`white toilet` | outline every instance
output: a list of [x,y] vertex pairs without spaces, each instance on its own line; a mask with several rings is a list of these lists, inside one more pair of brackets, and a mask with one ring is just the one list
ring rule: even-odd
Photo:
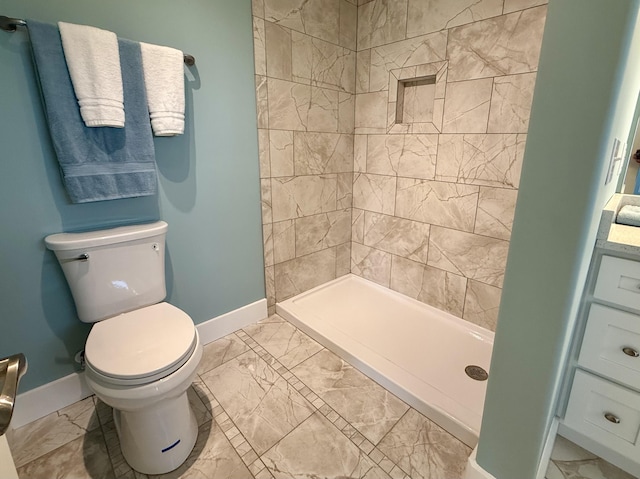
[[114,419],[124,457],[135,470],[147,474],[162,474],[175,469],[183,463],[195,445],[198,431],[197,423],[186,392],[195,377],[203,349],[192,319],[182,310],[162,301],[166,295],[164,263],[167,225],[163,220],[153,223],[80,233],[64,233],[51,235],[45,238],[46,247],[54,251],[70,287],[80,320],[89,323],[94,323],[85,346],[85,377],[90,388],[100,399],[114,408]]

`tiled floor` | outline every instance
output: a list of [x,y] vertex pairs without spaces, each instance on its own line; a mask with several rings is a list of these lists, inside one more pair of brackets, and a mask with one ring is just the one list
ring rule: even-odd
[[[470,449],[445,431],[277,315],[207,345],[198,378],[188,393],[200,425],[198,441],[188,460],[177,470],[159,477],[174,478],[356,478],[404,478],[455,479],[461,477]],[[91,397],[12,432],[9,438],[20,478],[142,478],[147,477],[132,470],[123,459],[109,406]]]
[[574,444],[561,436],[557,436],[555,442],[546,474],[546,479],[634,479],[634,477],[593,454]]

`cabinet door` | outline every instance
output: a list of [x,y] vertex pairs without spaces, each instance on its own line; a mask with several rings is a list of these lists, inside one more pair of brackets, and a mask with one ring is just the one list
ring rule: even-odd
[[580,366],[613,379],[635,389],[640,390],[640,316],[597,304],[591,304],[588,319],[578,361]]
[[621,305],[635,309],[640,310],[640,262],[609,256],[603,256],[601,262],[594,292],[594,297],[608,302]]

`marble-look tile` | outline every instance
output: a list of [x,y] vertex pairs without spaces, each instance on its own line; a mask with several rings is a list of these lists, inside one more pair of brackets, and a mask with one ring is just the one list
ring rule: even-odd
[[276,264],[290,260],[296,257],[296,248],[295,239],[296,235],[295,228],[295,220],[286,220],[279,222],[273,223],[274,262]]
[[306,130],[329,132],[337,132],[338,122],[338,91],[276,79],[268,78],[268,107],[269,126],[274,129],[307,131]]
[[465,302],[465,293],[467,285],[467,279],[462,276],[453,273],[428,266],[425,266],[421,290],[417,298],[420,301],[459,317],[463,317],[463,310]]
[[532,72],[537,70],[540,49],[546,14],[546,5],[497,17],[450,29],[446,55],[449,60],[449,81],[456,81]]
[[[275,308],[275,274],[275,270],[274,266],[265,267],[265,284],[267,303],[268,308]],[[274,311],[269,313],[269,314],[273,314]]]
[[273,218],[274,222],[336,210],[336,198],[337,178],[334,173],[329,175],[302,176],[272,179],[272,194]]
[[[632,475],[601,459],[593,459],[584,461],[553,461],[552,463],[560,473],[559,478],[563,479],[567,478],[572,479],[633,479],[638,477]],[[553,479],[553,476],[547,476],[547,479]]]
[[346,48],[294,31],[291,35],[292,49],[289,58],[292,58],[292,73],[294,81],[311,84],[322,87],[337,89],[353,93],[355,92],[355,79],[356,57],[355,52]]
[[265,129],[258,129],[259,162],[260,174],[261,179],[265,178],[269,178],[271,176],[270,153],[269,131]]
[[187,396],[191,407],[195,415],[198,426],[212,420],[212,416],[209,410],[194,388],[193,385],[187,389]]
[[296,220],[295,233],[295,250],[297,256],[301,256],[338,245],[350,241],[351,231],[351,211],[346,209],[327,213],[300,218]]
[[294,176],[294,162],[293,158],[294,146],[294,132],[283,130],[269,130],[269,148],[271,167],[271,176],[275,177]]
[[344,47],[354,51],[356,50],[357,30],[357,6],[355,2],[346,0],[342,0],[340,3],[340,15],[339,44]]
[[380,92],[366,93],[356,95],[355,108],[355,120],[354,125],[356,129],[356,134],[358,129],[367,128],[377,128],[386,129],[387,123],[387,91],[378,91]]
[[[66,443],[60,447],[47,453],[40,457],[18,468],[18,477],[25,478],[70,479],[109,479],[115,477],[110,461],[102,432],[98,429],[88,432],[83,436]],[[54,428],[51,433],[55,432]]]
[[444,105],[443,122],[443,133],[486,133],[492,93],[493,78],[448,83]]
[[356,95],[351,93],[339,91],[338,94],[338,133],[353,134],[355,126],[355,105]]
[[275,264],[276,301],[283,301],[291,297],[306,291],[314,287],[335,279],[336,252],[335,248],[329,248],[279,264]]
[[266,466],[276,479],[295,478],[358,478],[373,477],[377,473],[377,477],[384,477],[384,472],[370,459],[354,444],[320,413],[316,412],[285,438],[264,454],[262,458]]
[[377,447],[408,474],[411,478],[438,479],[447,479],[461,477],[471,450],[447,432],[411,408],[385,437]]
[[506,240],[510,239],[514,215],[517,196],[517,190],[498,188],[480,187],[477,216],[474,233],[493,237]]
[[393,215],[395,210],[396,177],[361,173],[354,174],[353,195],[353,207],[386,214]]
[[365,214],[364,229],[364,245],[422,263],[426,263],[428,246],[429,231],[430,225],[393,216],[369,212]]
[[391,270],[390,289],[396,291],[412,298],[417,299],[421,291],[425,265],[399,256],[393,256],[392,261]]
[[519,184],[526,135],[504,134],[481,134],[447,135],[439,135],[438,155],[436,169],[436,180],[479,185],[517,188]]
[[536,77],[536,73],[528,73],[494,78],[493,91],[491,98],[491,102],[488,126],[488,133],[527,133]]
[[502,287],[508,250],[509,242],[501,240],[436,226],[432,226],[430,234],[429,254],[427,264],[431,266],[458,274],[493,286]]
[[324,349],[296,367],[292,371],[295,375],[370,441],[376,444],[393,426],[409,408],[406,404],[330,351]]
[[85,399],[12,431],[7,435],[16,467],[22,466],[37,458],[42,456],[100,426],[94,405],[94,396]]
[[271,179],[260,179],[261,191],[261,201],[262,219],[262,223],[265,224],[269,223],[273,221],[272,210],[272,196]]
[[271,78],[278,78],[284,80],[292,80],[292,32],[288,29],[267,21],[265,22],[266,48],[266,58],[267,76]]
[[254,49],[254,62],[255,74],[260,75],[267,75],[266,64],[265,35],[265,24],[264,19],[254,16],[253,21]]
[[371,49],[357,51],[356,64],[356,79],[355,81],[356,93],[369,93],[369,80],[371,60]]
[[215,392],[216,397],[228,415],[257,453],[261,455],[308,417],[313,411],[313,406],[290,385],[271,367],[253,351],[249,351],[201,376],[208,388]]
[[403,123],[434,123],[434,108],[436,88],[435,83],[428,81],[417,80],[415,81],[403,81],[402,99],[397,106],[397,112],[401,110],[401,122],[398,116],[396,112],[396,122]]
[[388,288],[390,283],[391,263],[391,254],[353,242],[351,248],[351,272],[366,279],[373,281]]
[[378,91],[388,89],[389,73],[393,70],[444,61],[446,57],[447,31],[430,34],[377,47],[371,49],[370,57],[369,92]]
[[252,15],[260,18],[264,18],[264,0],[252,0]]
[[469,279],[465,300],[463,318],[469,321],[492,331],[495,331],[496,327],[502,290],[500,288],[492,286]]
[[357,41],[358,49],[366,49],[404,39],[407,19],[407,0],[374,0],[363,5],[358,8],[357,37]]
[[273,247],[273,228],[272,223],[268,223],[263,225],[263,238],[264,260],[264,266],[271,266],[274,264]]
[[265,0],[265,19],[280,25],[335,44],[339,44],[340,36],[340,0]]
[[353,175],[352,171],[347,173],[337,173],[337,192],[336,207],[339,209],[350,209],[353,203]]
[[354,135],[354,167],[353,171],[359,173],[365,173],[367,170],[367,153],[368,135]]
[[538,6],[547,4],[549,0],[504,0],[504,14],[511,13],[518,10],[522,10]]
[[364,229],[365,211],[357,208],[352,208],[352,241],[362,244],[364,243]]
[[351,243],[350,241],[336,247],[336,278],[351,273],[351,265],[350,261],[351,255]]
[[474,186],[408,178],[398,178],[396,201],[396,215],[405,218],[426,223],[454,228],[465,231],[473,231],[478,200],[479,187]]
[[199,427],[198,438],[193,450],[185,462],[177,469],[167,474],[150,476],[150,479],[205,478],[212,478],[253,477],[227,438],[219,425],[214,421],[210,421]]
[[412,37],[474,22],[502,14],[503,0],[451,0],[443,1],[409,0],[408,9],[407,37]]
[[244,331],[288,369],[297,365],[322,349],[322,346],[317,343],[308,336],[280,317],[275,316],[266,321],[262,321],[244,328]]
[[340,173],[352,171],[353,151],[353,135],[309,132],[294,132],[294,162],[296,175],[314,175],[330,173]]
[[266,76],[259,75],[255,75],[257,111],[257,126],[264,129],[269,128],[269,113],[268,90],[267,85],[268,81]]
[[233,333],[209,343],[204,346],[203,356],[198,371],[200,375],[213,369],[245,352],[249,350],[249,347]]
[[438,141],[438,135],[369,135],[366,153],[366,172],[385,175],[395,175],[415,178],[434,179],[435,175]]

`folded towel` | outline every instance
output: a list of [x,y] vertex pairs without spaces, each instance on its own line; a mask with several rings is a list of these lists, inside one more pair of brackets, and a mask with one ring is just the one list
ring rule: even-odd
[[184,122],[185,102],[183,66],[184,58],[183,52],[172,48],[144,43],[141,43],[142,58],[145,84],[146,88],[152,128],[155,136],[172,136],[182,134],[184,130]]
[[75,100],[74,92],[65,61],[59,31],[55,26],[29,20],[29,31],[45,109],[53,143],[62,172],[64,183],[72,202],[77,203],[150,195],[155,194],[157,187],[153,140],[150,126],[141,65],[140,47],[138,43],[119,39],[119,53],[121,58],[124,100],[127,119],[125,128],[87,128],[82,121]]
[[640,226],[640,207],[631,205],[624,205],[620,210],[617,215],[616,219],[616,223],[621,224],[633,226]]
[[58,22],[66,61],[73,86],[80,108],[81,115],[87,127],[124,127],[125,119],[123,100],[123,90],[118,43],[116,35],[108,31],[89,26]]

